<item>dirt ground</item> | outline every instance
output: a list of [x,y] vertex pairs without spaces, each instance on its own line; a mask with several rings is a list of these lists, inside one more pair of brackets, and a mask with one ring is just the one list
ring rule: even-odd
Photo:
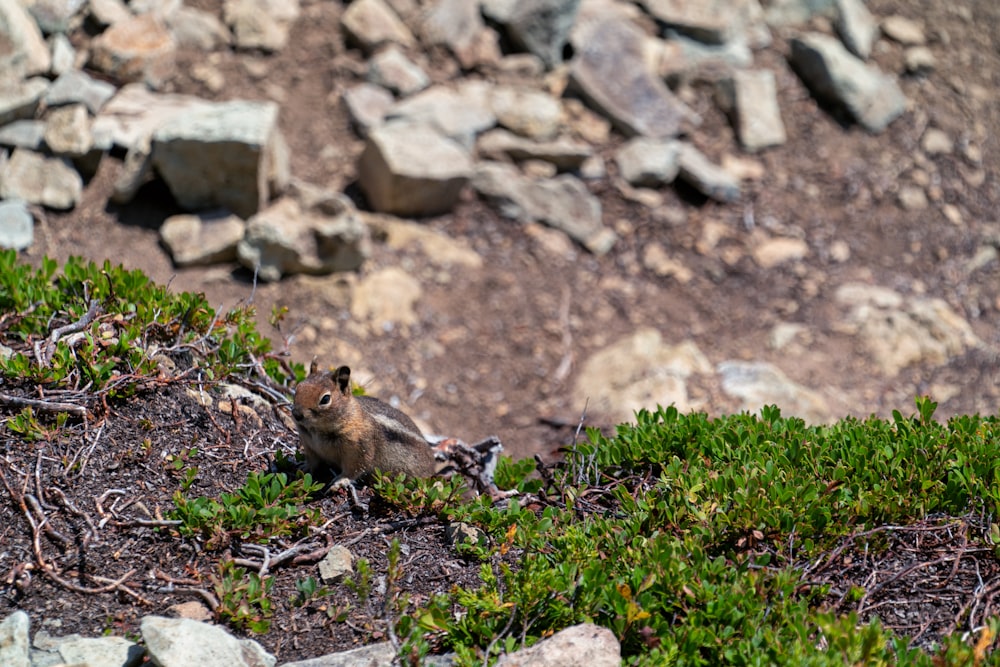
[[[1000,40],[994,30],[1000,7],[988,0],[953,3],[876,1],[869,4],[876,17],[896,13],[923,21],[938,67],[926,77],[901,77],[909,111],[878,136],[839,122],[813,100],[785,61],[787,33],[777,29],[773,46],[756,54],[757,65],[775,70],[788,143],[758,156],[764,172],[737,205],[720,205],[676,188],[663,189],[664,206],[680,211],[680,224],[666,225],[643,206],[627,200],[607,179],[590,184],[603,203],[606,221],[624,234],[612,251],[599,259],[581,250],[571,262],[547,252],[518,224],[501,218],[471,194],[451,213],[421,223],[469,242],[484,259],[483,270],[454,271],[446,283],[423,279],[438,273],[419,252],[394,252],[380,245],[362,271],[400,264],[425,283],[418,324],[407,331],[365,336],[345,325],[346,306],[337,306],[337,282],[295,277],[257,288],[253,298],[263,316],[276,304],[289,307],[288,329],[298,329],[291,348],[295,360],[340,363],[346,349],[370,378],[369,391],[395,397],[434,430],[470,440],[496,433],[517,456],[548,451],[567,436],[538,421],[542,417],[576,424],[584,406],[571,403],[568,387],[588,354],[643,325],[657,327],[669,343],[692,338],[714,364],[731,358],[774,362],[796,382],[821,392],[835,416],[912,412],[912,397],[940,381],[960,386],[958,394],[941,403],[940,415],[997,410],[995,354],[976,351],[941,368],[908,368],[895,378],[880,377],[856,338],[837,330],[832,294],[843,282],[858,281],[944,298],[992,349],[1000,338],[1000,265],[996,261],[970,274],[964,267],[997,231],[1000,108],[994,102],[1000,67]],[[293,174],[300,179],[353,191],[354,162],[362,144],[351,129],[338,93],[361,79],[362,57],[344,46],[338,28],[340,2],[307,2],[286,50],[273,55],[218,52],[208,58],[225,77],[226,86],[215,94],[190,76],[204,54],[183,53],[171,89],[215,99],[275,97],[282,101],[281,127],[291,148]],[[67,214],[49,214],[28,257],[79,255],[139,267],[178,290],[204,291],[216,307],[228,307],[251,294],[250,274],[234,267],[176,270],[158,243],[157,228],[176,209],[162,187],[148,186],[134,203],[121,209],[105,203],[120,162],[107,158],[87,187],[82,204]],[[739,153],[729,121],[714,105],[708,85],[694,85],[689,101],[706,120],[691,140],[715,160]],[[802,262],[763,270],[747,251],[769,229],[806,239],[812,254]],[[688,284],[656,275],[642,266],[642,250],[649,242],[659,242],[694,273]],[[938,199],[923,210],[905,211],[897,204],[897,192],[919,171],[927,175]],[[808,341],[797,353],[770,350],[766,343],[772,327],[781,320],[807,326]],[[927,127],[941,128],[956,142],[955,152],[927,160],[916,154]],[[735,410],[737,405],[710,382],[691,391],[710,413]],[[903,72],[903,47],[883,38],[872,59],[887,72]],[[726,233],[715,249],[703,254],[696,248],[709,221],[723,223]],[[553,370],[571,353],[574,371],[564,383],[553,380]],[[439,56],[429,68],[438,81],[455,74]],[[848,244],[850,257],[840,263],[829,256],[835,240]],[[946,203],[958,208],[962,221],[954,225],[941,212]],[[266,76],[250,76],[246,62],[262,63]],[[614,177],[613,143],[601,151]],[[962,154],[967,144],[982,157],[977,165]],[[216,2],[191,3],[218,12]]]
[[[680,212],[669,226],[604,180],[589,184],[622,239],[607,256],[595,257],[580,249],[572,260],[551,255],[522,226],[500,217],[470,193],[451,214],[420,222],[468,243],[485,259],[482,270],[453,270],[446,280],[423,280],[439,271],[418,251],[394,251],[380,244],[362,271],[399,264],[424,281],[418,325],[373,336],[346,325],[348,309],[339,297],[338,279],[293,278],[253,287],[249,273],[234,266],[177,270],[158,243],[157,229],[167,216],[179,212],[162,186],[152,184],[128,207],[106,204],[120,161],[107,158],[87,185],[82,203],[70,213],[48,213],[26,258],[81,256],[137,267],[177,290],[204,291],[215,307],[229,308],[252,294],[263,318],[277,305],[290,309],[284,333],[295,333],[290,348],[295,361],[359,359],[373,395],[393,397],[433,431],[472,440],[496,433],[513,455],[549,454],[569,441],[584,407],[569,400],[571,383],[587,355],[644,325],[657,327],[669,343],[693,339],[714,364],[730,358],[773,362],[798,383],[820,391],[836,415],[911,413],[913,396],[941,383],[961,387],[939,407],[938,416],[998,410],[996,345],[1000,342],[1000,262],[969,272],[967,265],[980,249],[1000,240],[1000,107],[995,103],[1000,75],[1000,4],[990,0],[943,3],[932,0],[872,0],[868,6],[877,17],[898,14],[923,20],[937,64],[928,76],[900,78],[909,110],[877,137],[839,121],[813,100],[785,61],[788,33],[775,30],[775,44],[756,55],[757,65],[775,70],[788,143],[756,157],[764,170],[737,205],[720,205],[679,188],[663,189],[664,205]],[[351,128],[338,93],[362,79],[362,58],[343,45],[338,26],[340,2],[306,2],[287,49],[272,55],[220,52],[207,58],[225,77],[225,88],[215,94],[191,76],[205,54],[183,52],[170,90],[214,98],[276,99],[282,103],[281,127],[291,150],[294,177],[354,193],[354,163],[361,145]],[[880,375],[855,337],[839,329],[832,293],[851,280],[942,298],[967,320],[987,346],[935,368],[908,368],[892,379]],[[716,161],[738,151],[731,124],[715,107],[708,85],[693,84],[688,100],[706,121],[690,140]],[[87,604],[89,615],[117,619],[126,627],[149,608],[129,608],[121,595],[98,602],[56,589],[32,594],[38,619],[65,604]],[[798,235],[811,246],[805,261],[763,270],[749,255],[754,242],[771,234]],[[688,283],[657,276],[642,265],[642,248],[655,240],[694,272]],[[310,640],[268,640],[283,660],[316,655],[319,648],[347,647],[363,633],[329,642],[309,633]],[[779,321],[803,324],[809,341],[792,352],[770,350],[767,337]],[[700,382],[690,390],[711,414],[732,411],[737,404],[712,382]],[[157,429],[200,418],[159,395],[150,404]],[[923,210],[904,210],[896,201],[901,186],[926,177],[932,202]],[[940,128],[956,141],[953,153],[923,158],[918,147],[927,127]],[[872,60],[888,72],[903,72],[903,47],[883,39]],[[259,442],[260,463],[275,443],[294,446],[293,435],[275,425]],[[708,222],[722,223],[726,232],[714,251],[700,252],[698,243]],[[440,82],[455,73],[446,61],[435,56],[430,73]],[[572,371],[566,380],[554,381],[554,370],[572,354]],[[847,243],[850,257],[840,262],[829,251],[836,240]],[[98,454],[92,469],[107,471],[112,459],[123,452]],[[0,542],[8,540],[16,513],[6,508]],[[613,151],[619,138],[601,150],[614,177]],[[187,4],[219,12],[219,3],[203,0]],[[210,442],[218,444],[224,435],[203,424]],[[961,220],[948,220],[942,206],[955,206]],[[426,556],[447,564],[452,557],[429,550]],[[126,419],[137,419],[138,406],[122,407]],[[102,478],[98,486],[112,489],[114,480]],[[330,517],[341,511],[331,499]],[[145,557],[137,545],[130,556]],[[227,486],[224,477],[209,486]]]

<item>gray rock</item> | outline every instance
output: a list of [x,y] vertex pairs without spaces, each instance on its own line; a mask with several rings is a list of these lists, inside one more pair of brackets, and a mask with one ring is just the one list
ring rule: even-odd
[[477,165],[473,185],[477,192],[493,204],[502,215],[524,223],[538,222],[560,230],[596,254],[607,252],[615,241],[614,233],[603,225],[600,202],[579,179],[567,174],[551,179],[535,180],[521,175],[515,167],[502,163],[484,162]]
[[470,149],[474,143],[476,135],[496,125],[496,117],[491,108],[489,97],[489,86],[481,85],[477,82],[469,82],[453,90],[442,86],[435,86],[396,103],[385,116],[387,121],[403,121],[415,124],[432,125],[443,135]]
[[300,14],[299,0],[225,0],[223,7],[224,20],[232,29],[237,47],[248,49],[261,49],[267,51],[279,51],[287,45],[290,28]]
[[480,0],[480,5],[483,16],[492,21],[499,24],[503,24],[507,23],[512,15],[518,0]]
[[569,33],[575,21],[580,5],[580,0],[517,0],[507,17],[505,27],[508,35],[514,44],[540,58],[547,68],[551,68],[563,62],[563,51],[567,42]]
[[414,63],[395,45],[391,45],[381,50],[369,59],[367,78],[369,82],[379,85],[401,96],[408,96],[425,89],[430,83],[430,79],[423,69]]
[[[181,206],[193,210],[204,208],[223,207],[246,219],[262,208],[271,195],[281,191],[288,182],[287,156],[282,149],[284,144],[277,126],[278,106],[271,102],[255,102],[238,100],[208,105],[188,114],[174,116],[153,134],[153,164]],[[268,183],[275,171],[280,173],[277,183]]]
[[829,406],[821,394],[793,382],[778,368],[771,363],[729,360],[719,363],[718,368],[721,378],[723,391],[741,401],[740,411],[756,412],[765,405],[778,405],[788,414],[792,414],[811,423],[824,423],[832,419]]
[[214,107],[212,103],[193,96],[154,93],[142,84],[130,84],[121,88],[105,106],[94,121],[92,129],[95,137],[108,137],[111,144],[127,151],[144,142],[148,142],[154,131],[178,116],[196,116],[207,112]]
[[26,3],[22,3],[17,0],[0,0],[0,43],[3,47],[0,51],[0,84],[6,79],[17,80],[27,76],[45,74],[49,72],[51,67],[51,55],[38,26],[25,7]]
[[[581,409],[587,404],[588,411],[616,422],[632,422],[636,411],[658,405],[673,405],[683,413],[700,407],[690,400],[687,389],[687,379],[694,374],[707,374],[712,372],[712,365],[692,340],[673,345],[665,343],[659,331],[644,326],[632,334],[592,354],[581,366],[571,394],[574,407]],[[603,377],[607,381],[596,383],[592,380],[596,377]],[[607,369],[614,369],[614,373],[608,374]]]
[[45,142],[53,154],[72,158],[85,156],[93,147],[94,142],[91,130],[91,124],[89,115],[85,106],[80,104],[54,108],[46,115],[46,123],[44,136]]
[[161,241],[168,250],[176,266],[181,267],[233,262],[237,259],[237,245],[243,239],[246,225],[242,219],[225,211],[189,215],[185,214],[172,216],[166,219],[159,230]]
[[[0,201],[0,247],[19,250],[23,250],[31,246],[33,242],[33,218],[24,202],[17,200]],[[0,647],[4,640],[0,639]],[[2,651],[0,651],[0,657],[2,657]],[[0,664],[6,664],[1,661]]]
[[871,53],[871,49],[879,34],[879,27],[877,22],[862,0],[836,0],[837,17],[835,24],[837,31],[848,50],[863,60],[867,60]]
[[48,40],[51,56],[51,73],[57,76],[60,76],[73,69],[76,56],[76,52],[71,43],[64,33],[57,33]]
[[84,104],[91,114],[97,115],[116,91],[114,86],[106,82],[94,79],[82,71],[78,70],[70,70],[57,78],[49,88],[44,98],[47,106],[52,107],[75,104]]
[[264,651],[257,642],[247,639],[239,640],[220,627],[187,619],[173,619],[155,616],[148,616],[142,619],[140,626],[142,635],[152,662],[159,667],[189,667],[193,665],[226,665],[230,667],[275,667],[276,658]]
[[46,122],[39,120],[19,120],[0,127],[0,146],[19,147],[37,151],[43,146]]
[[753,63],[753,53],[745,40],[733,40],[718,44],[707,44],[679,34],[670,34],[669,39],[664,42],[664,55],[660,64],[661,74],[669,80],[680,79],[713,81],[730,76],[737,70],[751,67]]
[[369,232],[346,197],[336,194],[330,194],[320,202],[300,201],[292,197],[284,197],[249,219],[244,237],[237,246],[238,261],[250,270],[258,270],[261,280],[276,281],[286,274],[299,273],[320,274],[357,269],[371,253]]
[[425,43],[447,47],[456,58],[463,69],[470,69],[499,55],[496,34],[487,28],[480,12],[479,3],[464,0],[440,0],[432,6],[423,22],[421,33]]
[[29,667],[29,655],[30,643],[29,636],[30,620],[26,612],[20,611],[15,611],[0,622],[0,663],[6,667]]
[[87,0],[36,0],[28,6],[29,11],[42,32],[48,34],[68,32],[74,25],[76,17],[85,4]]
[[739,181],[732,175],[720,167],[712,163],[699,151],[694,146],[685,143],[681,145],[679,159],[679,177],[708,197],[724,203],[736,201],[740,198],[741,192]]
[[585,41],[570,66],[570,84],[596,109],[605,115],[627,136],[671,137],[680,133],[682,121],[697,122],[697,116],[672,94],[663,82],[654,76],[647,68],[642,49],[644,34],[629,22],[609,20],[598,22],[587,32]]
[[612,631],[594,624],[584,623],[564,629],[532,646],[500,657],[495,667],[518,667],[522,665],[531,665],[535,667],[560,667],[570,665],[585,665],[589,667],[616,667],[621,664],[621,646]]
[[497,86],[491,92],[490,100],[492,109],[500,125],[519,135],[538,140],[552,139],[559,131],[562,113],[561,104],[550,95],[542,91],[526,88],[510,86]]
[[20,199],[29,203],[45,206],[54,209],[70,209],[76,204],[82,193],[83,184],[80,175],[67,161],[61,158],[50,158],[23,148],[16,148],[0,174],[0,199]]
[[64,640],[58,646],[58,652],[65,663],[71,665],[105,665],[117,667],[136,667],[142,663],[145,651],[141,646],[122,637],[109,636],[97,638],[79,638]]
[[518,162],[529,160],[540,160],[554,165],[558,171],[573,171],[579,169],[587,159],[594,155],[591,145],[564,137],[550,141],[533,141],[501,129],[495,129],[483,134],[477,143],[478,154],[494,159],[508,158]]
[[655,187],[672,182],[677,175],[679,168],[680,144],[677,140],[636,137],[625,143],[615,154],[615,161],[621,175],[629,184],[642,187]]
[[158,88],[174,74],[176,65],[175,61],[176,45],[170,32],[158,18],[150,13],[115,23],[91,42],[91,66],[123,83],[142,82],[154,89]]
[[350,43],[357,45],[368,55],[385,43],[395,43],[405,47],[413,47],[416,43],[414,36],[394,11],[382,0],[356,0],[347,7],[341,18],[341,25]]
[[338,583],[348,575],[353,573],[353,555],[349,549],[341,545],[337,545],[332,547],[318,565],[321,580],[327,584]]
[[742,14],[748,4],[748,0],[706,0],[699,2],[678,2],[674,0],[641,0],[641,3],[650,14],[667,26],[704,43],[720,45],[743,36],[745,26]]
[[726,85],[731,87],[732,107],[732,114],[741,145],[747,152],[757,152],[766,148],[784,144],[788,140],[781,116],[777,95],[775,75],[771,70],[741,70],[736,72]]
[[39,104],[49,87],[48,81],[39,77],[28,79],[29,80],[4,83],[0,80],[0,127],[16,120],[32,118],[38,108]]
[[826,35],[815,33],[791,39],[791,63],[807,85],[818,98],[843,106],[856,121],[872,133],[879,133],[905,110],[906,99],[895,78],[885,74],[875,67],[869,66],[848,52],[838,40]]
[[232,39],[231,33],[226,27],[214,14],[191,7],[183,6],[165,17],[166,25],[172,33],[178,46],[182,48],[189,48],[207,51],[211,51],[231,43]]
[[395,101],[392,94],[380,86],[368,83],[363,83],[351,87],[341,96],[356,130],[362,137],[366,137],[373,127],[380,126]]
[[451,210],[472,174],[472,160],[468,153],[459,145],[427,125],[404,122],[392,122],[371,131],[358,164],[359,184],[373,210],[404,216],[436,215]]

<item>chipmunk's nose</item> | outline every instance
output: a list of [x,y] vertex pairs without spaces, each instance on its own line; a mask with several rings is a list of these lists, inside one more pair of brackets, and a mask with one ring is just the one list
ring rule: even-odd
[[301,421],[304,415],[301,409],[297,406],[293,406],[292,410],[291,410],[293,418],[297,421]]

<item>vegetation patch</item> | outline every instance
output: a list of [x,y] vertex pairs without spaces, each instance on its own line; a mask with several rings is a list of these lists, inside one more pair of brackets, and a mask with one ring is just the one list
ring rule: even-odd
[[[70,600],[67,631],[129,633],[141,617],[185,600],[200,599],[218,621],[257,639],[286,662],[382,639],[396,642],[405,664],[418,664],[427,654],[453,650],[460,665],[482,664],[583,620],[606,626],[620,639],[625,664],[998,664],[996,598],[1000,589],[997,452],[1000,420],[972,415],[936,422],[934,401],[919,397],[914,414],[810,426],[770,405],[754,415],[681,414],[672,407],[648,409],[610,435],[590,430],[557,465],[502,459],[495,477],[508,498],[472,497],[460,480],[412,480],[379,476],[367,490],[368,515],[351,506],[343,490],[326,493],[307,474],[275,472],[275,462],[293,454],[296,436],[279,416],[294,380],[305,374],[256,330],[248,306],[219,315],[199,295],[173,294],[135,272],[71,260],[61,270],[48,260],[33,269],[0,252],[0,327],[3,424],[0,437],[0,613],[23,607],[38,621],[53,616],[52,600]],[[316,563],[341,545],[352,550],[353,570],[340,581],[321,581]],[[234,398],[224,412],[215,384],[238,383],[266,400],[248,416]],[[445,536],[446,524],[473,525],[480,535],[453,545]]]

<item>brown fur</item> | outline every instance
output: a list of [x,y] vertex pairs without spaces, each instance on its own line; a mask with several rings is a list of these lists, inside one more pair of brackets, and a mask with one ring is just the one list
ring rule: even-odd
[[325,466],[334,466],[342,478],[357,480],[377,470],[390,474],[404,473],[416,477],[429,477],[435,473],[435,461],[431,447],[411,419],[402,412],[375,398],[352,395],[350,383],[350,369],[344,365],[331,373],[320,371],[314,360],[308,377],[297,386],[292,413],[298,427],[300,442],[307,469],[315,474]]

